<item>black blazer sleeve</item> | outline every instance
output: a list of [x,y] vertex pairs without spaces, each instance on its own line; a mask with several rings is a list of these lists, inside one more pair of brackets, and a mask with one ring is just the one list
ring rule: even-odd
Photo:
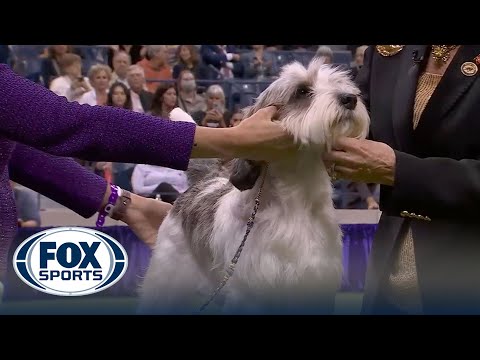
[[383,204],[387,213],[398,216],[404,211],[412,212],[418,215],[427,216],[433,220],[442,218],[463,220],[480,219],[480,161],[471,159],[457,160],[446,158],[426,158],[422,159],[406,153],[395,151],[396,159],[394,184],[388,200]]

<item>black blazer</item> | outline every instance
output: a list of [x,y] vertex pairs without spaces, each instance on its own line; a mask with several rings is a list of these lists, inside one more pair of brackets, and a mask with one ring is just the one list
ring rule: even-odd
[[417,271],[425,313],[480,313],[480,160],[480,87],[479,72],[470,77],[463,74],[460,67],[466,62],[473,62],[480,53],[480,45],[461,46],[446,71],[425,109],[417,127],[413,130],[413,109],[417,80],[428,56],[429,47],[425,45],[407,45],[397,54],[383,57],[372,44],[365,53],[365,62],[356,79],[371,114],[370,136],[374,140],[386,143],[394,149],[396,154],[395,182],[393,187],[381,186],[380,207],[382,214],[371,250],[367,273],[363,312],[370,313],[381,311],[382,301],[382,287],[390,269],[392,252],[401,229],[405,224],[410,223],[413,232]]

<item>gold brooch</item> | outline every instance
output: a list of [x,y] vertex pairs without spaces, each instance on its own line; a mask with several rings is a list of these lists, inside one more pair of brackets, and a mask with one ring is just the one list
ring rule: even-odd
[[435,61],[437,64],[441,64],[441,62],[446,63],[448,60],[450,56],[450,52],[455,49],[458,45],[432,45],[432,56]]
[[376,50],[383,56],[391,56],[395,55],[401,51],[404,47],[406,45],[376,45]]

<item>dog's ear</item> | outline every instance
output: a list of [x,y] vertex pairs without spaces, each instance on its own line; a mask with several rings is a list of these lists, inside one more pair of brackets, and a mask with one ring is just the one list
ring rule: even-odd
[[238,159],[233,159],[230,164],[230,176],[229,180],[235,187],[241,191],[252,189],[254,186],[261,173],[262,168],[261,163],[254,161]]

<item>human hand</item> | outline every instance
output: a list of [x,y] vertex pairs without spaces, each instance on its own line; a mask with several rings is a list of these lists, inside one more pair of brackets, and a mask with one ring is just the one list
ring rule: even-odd
[[126,223],[138,237],[142,241],[151,248],[156,244],[159,228],[172,206],[171,204],[158,200],[143,197],[132,193],[131,196],[131,202],[129,206],[127,206],[125,213],[120,220]]
[[292,135],[287,132],[281,125],[272,121],[276,114],[277,110],[275,106],[270,106],[259,110],[251,116],[241,121],[240,124],[230,129],[236,135],[233,137],[236,157],[252,160],[268,161],[285,158],[295,153],[297,149]]
[[366,200],[367,205],[367,209],[371,210],[372,209],[379,209],[379,205],[373,197],[369,196]]
[[331,173],[329,174],[334,178],[342,178],[357,182],[374,183],[392,186],[394,182],[396,160],[394,151],[391,147],[384,143],[363,139],[358,139],[346,137],[340,137],[333,146],[334,150],[324,155],[324,160],[327,167]]

